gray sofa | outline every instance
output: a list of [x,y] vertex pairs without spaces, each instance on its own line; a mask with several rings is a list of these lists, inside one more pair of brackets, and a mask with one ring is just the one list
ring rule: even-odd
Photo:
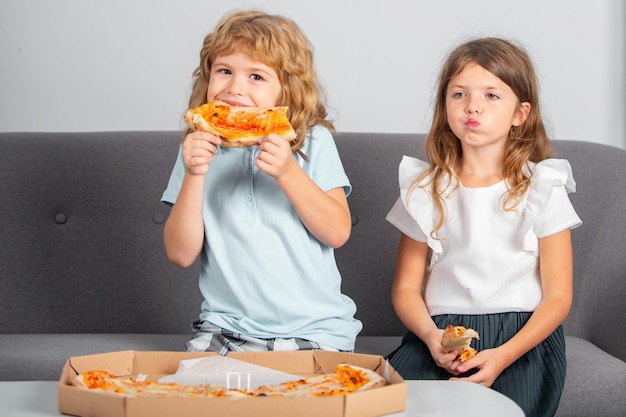
[[[182,350],[191,334],[190,324],[197,316],[201,300],[197,287],[197,264],[187,269],[176,268],[166,260],[162,240],[163,225],[170,209],[159,200],[167,181],[182,136],[177,132],[97,132],[89,133],[0,133],[0,194],[3,200],[0,222],[0,380],[57,380],[66,357],[118,350]],[[566,323],[568,368],[566,385],[558,416],[626,416],[626,332],[622,329],[626,312],[626,253],[623,242],[626,231],[626,150],[585,142],[555,141],[556,155],[570,160],[579,190],[570,197],[584,224],[573,232],[575,259],[575,302]],[[423,136],[410,134],[338,133],[335,138],[354,189],[349,201],[353,215],[353,231],[349,242],[335,253],[344,279],[343,290],[355,300],[364,328],[357,342],[356,351],[384,355],[396,347],[405,331],[391,307],[390,294],[398,232],[383,219],[397,196],[397,167],[403,153],[422,157]]]

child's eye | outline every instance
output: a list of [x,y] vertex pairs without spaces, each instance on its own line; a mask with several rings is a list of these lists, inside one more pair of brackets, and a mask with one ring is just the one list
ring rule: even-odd
[[261,76],[257,74],[253,74],[249,77],[252,78],[254,80],[258,81],[263,80],[263,76],[262,78]]
[[452,98],[464,98],[466,96],[465,93],[461,92],[456,92],[452,94]]
[[230,75],[231,73],[232,72],[228,69],[224,68],[219,68],[214,71],[219,74]]
[[488,92],[487,97],[492,100],[496,100],[500,98],[499,97],[497,94],[493,93],[489,93]]

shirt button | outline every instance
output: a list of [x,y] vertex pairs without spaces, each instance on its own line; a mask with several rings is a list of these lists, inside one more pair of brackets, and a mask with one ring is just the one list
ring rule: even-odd
[[249,201],[253,200],[252,199],[252,194],[251,196],[250,194],[246,196],[246,199]]

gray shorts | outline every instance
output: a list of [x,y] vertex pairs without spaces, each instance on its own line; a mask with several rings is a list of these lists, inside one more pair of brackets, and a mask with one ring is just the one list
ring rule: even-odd
[[266,351],[280,351],[313,350],[319,349],[323,350],[338,351],[335,348],[312,341],[299,338],[284,338],[262,339],[239,333],[228,330],[206,321],[197,321],[193,323],[193,329],[196,334],[193,339],[187,342],[187,351],[192,352],[212,351],[225,355],[232,351],[243,352]]

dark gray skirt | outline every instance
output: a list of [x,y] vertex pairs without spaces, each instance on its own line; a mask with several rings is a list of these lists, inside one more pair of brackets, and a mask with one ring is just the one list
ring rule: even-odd
[[[566,370],[565,345],[562,327],[560,326],[549,337],[502,372],[491,387],[514,400],[523,410],[528,417],[545,417],[555,415],[564,385]],[[500,313],[483,315],[444,315],[434,316],[433,319],[439,328],[445,328],[448,324],[459,325],[476,330],[480,336],[480,340],[473,339],[472,346],[479,351],[500,346],[514,336],[527,321],[532,313]],[[410,331],[405,336],[400,346],[387,357],[391,365],[406,379],[437,380],[449,379],[452,375],[436,365],[426,345]],[[464,377],[475,371],[469,371]]]

